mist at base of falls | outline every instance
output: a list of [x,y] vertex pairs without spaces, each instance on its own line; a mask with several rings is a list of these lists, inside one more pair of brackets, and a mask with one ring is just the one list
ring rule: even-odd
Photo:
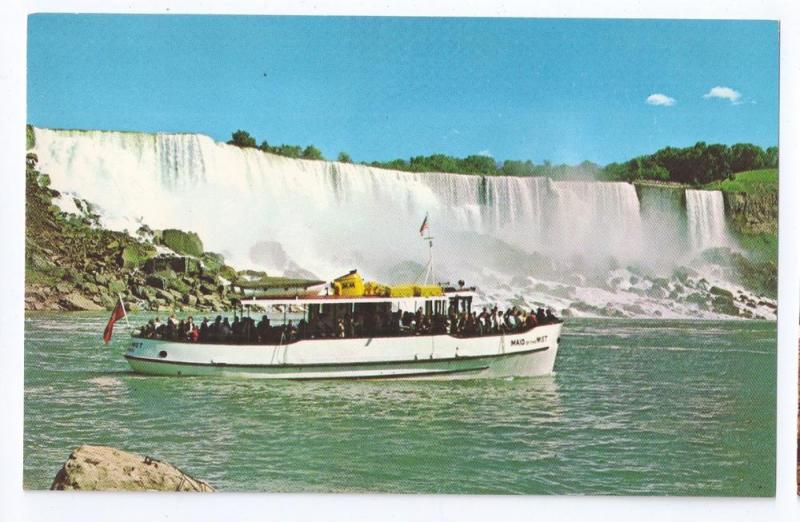
[[[571,304],[580,301],[587,316],[608,304],[630,316],[714,316],[668,296],[676,290],[667,286],[665,296],[639,282],[672,277],[682,266],[698,272],[695,280],[724,281],[727,276],[694,261],[705,246],[733,246],[725,230],[724,208],[719,193],[686,195],[679,199],[643,189],[641,196],[629,183],[562,181],[539,178],[401,172],[343,163],[291,159],[216,142],[206,136],[190,134],[153,134],[35,129],[39,169],[51,177],[53,188],[94,203],[106,227],[134,232],[142,222],[155,229],[176,228],[198,232],[207,250],[222,253],[233,267],[263,269],[274,275],[312,275],[328,280],[356,267],[367,277],[389,282],[405,280],[427,263],[428,245],[417,232],[427,213],[434,244],[435,275],[439,281],[465,280],[480,287],[487,302],[550,301],[579,315],[585,313]],[[728,283],[733,290],[747,290]]]

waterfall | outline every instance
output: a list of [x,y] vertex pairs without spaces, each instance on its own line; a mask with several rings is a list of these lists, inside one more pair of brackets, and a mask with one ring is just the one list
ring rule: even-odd
[[466,245],[455,245],[458,241],[477,242],[488,236],[526,252],[562,257],[575,255],[635,260],[642,248],[638,198],[632,185],[625,183],[555,182],[544,178],[496,177],[393,171],[352,164],[291,159],[216,142],[206,136],[190,134],[155,134],[35,129],[39,169],[50,174],[54,188],[96,203],[106,227],[133,232],[143,222],[154,228],[175,227],[198,232],[209,250],[221,252],[233,263],[280,271],[284,268],[253,254],[264,242],[275,243],[298,266],[326,278],[353,267],[379,272],[382,265],[393,266],[400,260],[425,260],[425,246],[415,232],[424,214],[429,213],[438,248],[438,266],[453,267],[471,263],[477,271],[494,269],[489,261],[465,255]]
[[692,253],[688,245],[688,235],[685,199],[685,189],[676,187],[643,184],[637,186],[640,204],[643,232],[649,243],[658,254],[659,258],[654,260],[654,264],[668,269],[673,265],[675,260]]
[[[144,222],[155,229],[173,227],[199,232],[208,250],[220,252],[235,266],[262,268],[277,274],[299,267],[320,277],[331,277],[355,267],[378,278],[401,262],[425,263],[426,246],[415,231],[427,212],[436,241],[437,267],[443,270],[470,270],[475,274],[514,271],[525,274],[524,255],[541,255],[557,261],[580,258],[587,267],[613,259],[615,264],[640,264],[653,259],[669,265],[688,252],[727,244],[722,198],[720,192],[686,190],[687,217],[680,206],[661,205],[658,195],[640,199],[630,183],[561,181],[532,177],[482,176],[394,171],[347,163],[292,159],[220,143],[202,135],[35,129],[39,168],[50,175],[54,189],[94,202],[106,227],[133,232]],[[480,248],[489,242],[495,246],[493,253]]]
[[693,190],[686,190],[686,201],[689,239],[692,250],[698,252],[708,248],[728,246],[729,241],[726,229],[723,197],[721,191]]
[[597,252],[601,257],[610,256],[622,261],[638,260],[642,254],[642,232],[639,203],[635,188],[627,183],[565,181],[552,183],[552,196],[546,206],[555,224],[547,241],[562,243],[561,251],[573,255],[579,254],[592,258],[597,257],[592,254]]
[[[330,279],[356,267],[367,277],[390,283],[407,282],[422,269],[429,253],[417,230],[427,213],[435,246],[437,281],[464,279],[484,290],[488,302],[516,303],[524,295],[565,308],[582,301],[574,313],[621,313],[682,317],[714,313],[697,309],[694,303],[650,287],[647,278],[672,276],[674,268],[689,264],[696,271],[705,270],[694,256],[705,248],[729,245],[721,192],[711,191],[642,190],[623,182],[557,181],[545,178],[403,172],[347,163],[293,159],[219,143],[204,135],[34,129],[38,169],[50,176],[52,187],[63,194],[58,201],[67,211],[72,196],[92,202],[105,227],[134,233],[143,223],[154,229],[176,228],[199,233],[207,250],[223,254],[234,267],[264,269],[270,274]],[[702,272],[714,282],[725,276],[717,272]],[[684,295],[695,291],[680,284]]]

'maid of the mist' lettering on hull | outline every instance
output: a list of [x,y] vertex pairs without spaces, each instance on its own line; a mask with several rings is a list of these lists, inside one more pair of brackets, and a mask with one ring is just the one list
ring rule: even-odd
[[510,341],[510,346],[525,346],[546,343],[548,338],[549,337],[545,335],[529,339],[522,338],[518,339],[514,339]]

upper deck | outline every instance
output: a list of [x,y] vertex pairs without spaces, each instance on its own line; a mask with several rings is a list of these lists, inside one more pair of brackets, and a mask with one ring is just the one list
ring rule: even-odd
[[241,299],[240,304],[244,306],[259,306],[263,307],[280,306],[328,305],[337,304],[389,304],[399,307],[410,307],[425,303],[446,303],[452,299],[460,299],[471,300],[478,296],[473,289],[461,289],[450,291],[444,291],[440,296],[422,296],[400,297],[374,296],[350,296],[330,295],[286,297],[266,297]]
[[[427,314],[444,313],[449,309],[466,312],[470,311],[473,299],[477,297],[474,287],[466,287],[463,281],[458,281],[458,286],[451,286],[450,283],[426,284],[383,285],[374,281],[365,281],[355,269],[335,279],[323,291],[317,280],[294,280],[284,286],[280,285],[251,282],[247,284],[249,290],[261,290],[261,293],[240,293],[235,304],[246,307],[276,308],[304,308],[307,312],[324,314],[329,311],[335,316],[347,313],[360,311],[365,313],[423,309]],[[264,291],[272,289],[275,293]]]

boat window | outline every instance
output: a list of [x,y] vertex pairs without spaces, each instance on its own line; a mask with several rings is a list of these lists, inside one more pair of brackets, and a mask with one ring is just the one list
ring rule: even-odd
[[449,299],[449,303],[448,314],[451,307],[457,313],[463,313],[461,312],[471,313],[472,296],[456,296]]
[[319,314],[319,310],[321,305],[317,304],[309,304],[307,307],[308,312],[308,316],[307,319],[309,322],[313,319],[317,318]]
[[374,310],[374,303],[356,303],[354,306],[354,314],[364,316],[370,313]]
[[331,304],[326,304],[322,305],[321,313],[334,321],[344,317],[352,311],[352,303],[333,303]]

